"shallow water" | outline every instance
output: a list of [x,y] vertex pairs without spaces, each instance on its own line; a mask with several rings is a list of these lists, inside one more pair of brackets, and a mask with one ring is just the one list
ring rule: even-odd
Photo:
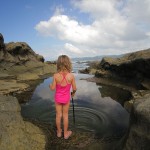
[[[88,132],[93,133],[97,138],[114,137],[119,137],[123,136],[127,129],[129,124],[129,113],[123,108],[121,104],[117,102],[119,99],[116,101],[112,98],[116,98],[117,91],[115,92],[110,88],[106,86],[102,86],[92,82],[88,82],[85,80],[80,80],[81,78],[85,78],[92,77],[91,75],[79,74],[75,74],[76,81],[77,85],[77,89],[78,89],[74,98],[75,118],[75,125],[73,122],[73,114],[72,103],[69,112],[69,120],[70,120],[69,124],[70,128],[72,128],[77,131]],[[55,126],[55,109],[53,97],[55,92],[49,90],[49,85],[52,80],[51,76],[50,78],[44,80],[44,82],[37,86],[36,90],[33,93],[31,100],[27,103],[22,105],[22,113],[23,117],[31,119],[37,119],[41,121],[49,123],[53,126]],[[119,90],[119,94],[125,95],[123,93],[127,91]],[[109,92],[110,94],[105,94]]]

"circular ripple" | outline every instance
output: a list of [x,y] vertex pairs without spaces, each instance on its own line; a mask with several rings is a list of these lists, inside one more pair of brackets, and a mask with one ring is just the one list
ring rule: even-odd
[[[99,131],[99,132],[103,130],[103,129],[108,127],[109,123],[109,121],[107,115],[102,112],[89,108],[83,107],[76,107],[75,110],[75,124],[76,128],[88,131],[95,132]],[[73,119],[73,112],[71,107],[70,118],[71,119]]]

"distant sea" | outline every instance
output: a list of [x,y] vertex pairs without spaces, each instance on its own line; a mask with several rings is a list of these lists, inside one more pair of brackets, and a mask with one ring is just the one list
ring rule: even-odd
[[72,62],[73,72],[78,74],[80,69],[81,70],[82,70],[88,67],[88,63],[85,61],[79,61],[81,62],[77,61],[74,61]]
[[76,62],[80,61],[78,62],[92,61],[99,61],[103,58],[105,57],[118,58],[123,56],[125,54],[120,54],[122,55],[103,55],[92,57],[81,57],[71,58],[72,61]]
[[81,70],[84,69],[88,67],[88,62],[96,61],[100,61],[103,60],[101,59],[105,57],[118,58],[124,56],[122,55],[100,55],[102,56],[89,57],[85,57],[75,58],[71,58],[72,63],[73,67],[73,71],[74,73],[78,73],[80,69]]

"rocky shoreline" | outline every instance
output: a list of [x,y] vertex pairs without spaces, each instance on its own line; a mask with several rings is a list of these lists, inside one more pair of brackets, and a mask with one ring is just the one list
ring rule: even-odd
[[132,53],[127,54],[122,57],[118,58],[104,58],[100,61],[95,63],[95,65],[94,66],[93,61],[90,67],[80,71],[80,72],[85,73],[95,74],[95,77],[87,79],[87,81],[94,82],[115,87],[118,87],[122,89],[126,90],[130,92],[132,97],[129,101],[125,101],[123,105],[126,110],[130,113],[130,127],[126,143],[124,147],[124,150],[149,150],[150,134],[150,49],[146,49],[148,50],[143,50]]
[[21,115],[21,108],[19,103],[26,102],[31,95],[36,85],[40,83],[45,78],[52,74],[56,71],[56,67],[55,63],[44,62],[44,57],[37,54],[33,51],[29,45],[23,42],[15,42],[17,43],[12,42],[5,44],[4,39],[2,34],[0,34],[0,85],[1,83],[0,90],[0,121],[1,119],[0,126],[0,149],[5,150],[14,150],[19,149],[26,150],[44,150],[46,146],[47,141],[47,137],[42,129],[41,129],[30,121],[24,120]]

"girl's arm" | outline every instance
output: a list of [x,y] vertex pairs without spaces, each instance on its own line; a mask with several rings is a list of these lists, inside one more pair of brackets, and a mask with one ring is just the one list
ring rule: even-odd
[[49,85],[49,86],[51,90],[55,90],[56,86],[56,75],[54,74],[52,83]]
[[72,90],[71,95],[73,98],[77,89],[76,86],[75,78],[73,74],[72,85],[72,89],[73,91]]

